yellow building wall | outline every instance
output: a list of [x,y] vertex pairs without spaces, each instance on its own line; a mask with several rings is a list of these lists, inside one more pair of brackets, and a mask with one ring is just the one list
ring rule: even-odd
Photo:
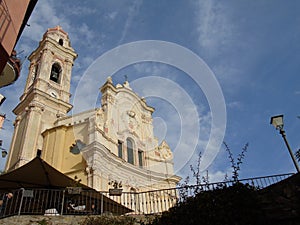
[[70,153],[70,148],[78,139],[86,144],[87,124],[79,124],[81,125],[69,126],[61,126],[53,128],[48,130],[43,133],[44,139],[44,144],[42,152],[42,158],[48,163],[61,172],[70,177],[77,180],[81,180],[81,183],[87,185],[87,176],[85,171],[86,167],[86,162],[81,153],[77,154]]

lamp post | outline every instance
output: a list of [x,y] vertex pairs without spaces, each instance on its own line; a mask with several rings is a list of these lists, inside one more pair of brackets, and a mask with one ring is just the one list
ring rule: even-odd
[[300,172],[300,170],[297,162],[289,144],[286,137],[285,132],[283,128],[284,125],[283,120],[283,115],[277,115],[279,116],[275,116],[271,117],[271,122],[270,122],[279,132],[282,136],[287,147],[294,164],[296,168],[297,172]]

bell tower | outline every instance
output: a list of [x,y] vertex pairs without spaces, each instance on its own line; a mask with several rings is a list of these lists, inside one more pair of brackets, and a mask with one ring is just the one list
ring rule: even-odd
[[73,106],[70,103],[70,92],[71,72],[74,60],[76,59],[77,55],[70,43],[68,34],[59,26],[47,30],[39,44],[38,48],[32,52],[29,58],[30,63],[28,75],[24,91],[21,97],[19,103],[13,111],[16,116],[14,124],[14,132],[10,149],[9,156],[7,161],[5,171],[17,168],[31,160],[36,156],[38,149],[42,150],[43,142],[42,132],[49,128],[53,127],[55,122],[58,118],[66,116]]

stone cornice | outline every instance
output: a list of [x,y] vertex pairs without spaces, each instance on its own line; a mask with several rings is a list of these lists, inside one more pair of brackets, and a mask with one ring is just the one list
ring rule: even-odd
[[61,129],[65,131],[69,128],[68,127],[64,125],[59,125],[61,126],[52,127],[47,129],[43,131],[42,132],[41,134],[44,138],[50,131],[54,130]]
[[67,112],[72,109],[72,105],[68,103],[61,100],[62,99],[57,99],[52,97],[48,94],[36,88],[32,88],[26,95],[26,97],[17,105],[13,111],[17,116],[24,108],[24,106],[26,106],[34,99],[38,97],[36,96],[43,97],[45,101],[43,104],[39,99],[39,101],[46,109],[46,106],[51,108],[51,106],[47,105],[47,101],[55,102],[55,103],[63,108],[63,110],[67,111]]
[[44,50],[47,43],[50,43],[52,47],[60,49],[62,51],[67,54],[71,55],[73,58],[74,61],[77,57],[78,56],[74,49],[70,46],[67,47],[63,46],[57,45],[57,41],[48,36],[44,38],[42,39],[44,40],[40,41],[39,46],[36,50],[32,52],[28,58],[31,62],[31,60],[35,55],[40,53],[40,51]]
[[107,135],[106,134],[104,131],[97,126],[96,127],[96,131],[100,132],[105,139],[110,142],[117,145],[117,142],[115,141]]
[[[73,123],[75,121],[80,120],[82,120],[80,121],[85,120],[89,118],[95,114],[95,111],[98,109],[93,109],[89,110],[72,115],[68,116],[66,116],[57,120],[57,124],[59,125],[68,123],[66,124],[68,124],[72,122]],[[71,122],[67,121],[70,120]],[[81,119],[76,119],[79,118]]]

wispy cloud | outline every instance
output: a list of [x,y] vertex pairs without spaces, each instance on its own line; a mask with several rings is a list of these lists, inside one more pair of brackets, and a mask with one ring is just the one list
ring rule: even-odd
[[243,105],[242,104],[242,103],[238,101],[235,101],[231,102],[227,102],[226,107],[227,105],[227,108],[241,109]]
[[[243,41],[240,24],[236,22],[234,11],[229,5],[220,1],[210,0],[204,1],[200,0],[195,3],[195,29],[197,30],[198,40],[198,50],[201,54],[208,62],[210,67],[220,81],[224,90],[231,93],[239,90],[239,85],[243,82],[245,78],[242,74],[249,65],[249,61],[245,61],[241,55],[244,49],[248,47],[249,43]],[[250,50],[249,52],[248,57],[252,57]]]
[[197,29],[199,36],[198,40],[200,45],[203,49],[208,51],[209,53],[218,54],[222,48],[226,48],[229,42],[233,41],[232,33],[236,32],[233,24],[229,17],[227,16],[223,7],[220,2],[212,0],[203,1],[199,0],[196,5],[197,14],[195,14],[199,16],[196,17]]
[[53,1],[49,0],[51,1],[44,1],[38,2],[31,16],[29,21],[30,27],[27,27],[22,34],[22,37],[24,37],[34,41],[39,41],[47,29],[48,28],[53,27],[57,25],[61,25],[65,30],[69,30],[71,26],[70,26],[69,22],[65,18],[65,17],[58,16],[53,6],[54,5]]
[[[67,5],[67,12],[60,10],[56,10],[60,5],[57,6],[53,0],[48,1],[42,1],[38,3],[31,17],[29,22],[30,26],[25,29],[22,35],[25,39],[29,39],[30,41],[34,41],[36,47],[36,41],[41,40],[42,36],[47,30],[49,28],[59,25],[68,33],[71,40],[72,46],[83,46],[86,48],[99,49],[99,40],[104,38],[102,34],[92,29],[90,27],[84,20],[79,20],[80,17],[84,18],[85,15],[94,13],[97,9],[90,7],[79,6],[72,6]],[[76,20],[71,19],[76,15]],[[32,42],[30,48],[33,49]],[[74,8],[75,13],[72,13]],[[76,7],[79,9],[75,11]],[[92,61],[87,61],[89,63]],[[85,67],[89,64],[83,66]]]
[[68,15],[71,16],[75,15],[76,16],[89,16],[97,13],[98,12],[97,8],[93,7],[90,5],[85,5],[83,4],[79,5],[71,4],[67,6],[69,7],[64,7],[63,13]]
[[105,18],[109,19],[110,20],[114,20],[118,14],[118,12],[116,11],[115,11],[105,14]]
[[[92,46],[96,43],[97,43],[95,40],[97,35],[96,34],[86,23],[81,23],[76,27],[76,31],[75,29],[71,29],[72,35],[72,40],[75,42],[80,42],[84,41],[84,45],[87,47],[91,47],[93,48],[96,46]],[[98,37],[99,39],[99,36]],[[100,37],[101,39],[101,36]]]
[[127,20],[126,20],[124,28],[122,32],[121,39],[120,37],[119,44],[121,44],[124,40],[124,39],[126,36],[128,31],[135,16],[138,14],[140,6],[142,5],[143,1],[141,0],[135,0],[133,4],[129,7]]

